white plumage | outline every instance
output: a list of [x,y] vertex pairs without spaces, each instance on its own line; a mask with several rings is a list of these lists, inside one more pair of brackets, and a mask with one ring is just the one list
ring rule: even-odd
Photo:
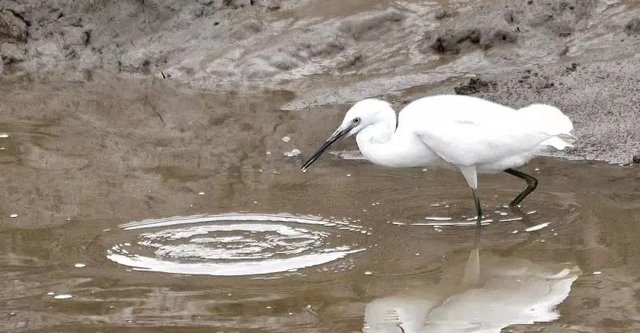
[[320,149],[301,168],[305,171],[330,145],[341,137],[355,135],[360,150],[367,159],[376,164],[389,167],[414,167],[432,165],[456,167],[461,171],[473,192],[479,214],[479,203],[476,194],[478,173],[491,173],[506,171],[527,181],[529,187],[513,203],[518,203],[535,188],[537,181],[532,177],[511,169],[523,165],[540,152],[548,147],[563,149],[570,146],[574,139],[570,132],[573,128],[571,120],[558,109],[552,106],[541,104],[533,104],[518,110],[475,97],[455,95],[442,95],[421,98],[407,105],[399,114],[397,123],[395,113],[389,103],[376,99],[365,99],[352,106],[346,114],[341,125]]

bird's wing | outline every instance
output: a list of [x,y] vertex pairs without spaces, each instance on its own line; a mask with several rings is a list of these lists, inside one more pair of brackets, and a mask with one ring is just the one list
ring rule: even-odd
[[460,166],[467,166],[497,162],[509,157],[533,151],[543,141],[551,137],[547,134],[530,127],[518,115],[516,111],[496,112],[452,112],[443,116],[424,118],[422,123],[414,125],[413,130],[423,143],[447,162]]
[[447,119],[416,130],[415,132],[424,144],[446,161],[455,165],[466,166],[495,162],[511,156],[528,152],[536,148],[547,137],[539,133],[527,131],[526,127],[516,122],[502,122],[491,123],[466,120]]
[[425,145],[446,161],[454,165],[465,166],[492,163],[514,156],[533,152],[544,141],[564,132],[568,132],[572,127],[570,120],[557,109],[546,105],[533,105],[517,111],[511,108],[485,100],[473,97],[450,95],[444,95],[423,98],[412,102],[400,112],[399,127],[403,126],[415,133]]

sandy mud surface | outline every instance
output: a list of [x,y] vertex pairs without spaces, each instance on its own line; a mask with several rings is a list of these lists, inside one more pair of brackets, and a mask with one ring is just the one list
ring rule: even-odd
[[0,71],[9,76],[51,70],[73,73],[95,70],[138,76],[164,78],[215,91],[251,92],[265,88],[291,91],[296,97],[282,107],[289,110],[302,110],[321,105],[347,104],[365,97],[384,97],[399,107],[418,96],[440,93],[473,94],[516,107],[536,102],[553,103],[576,120],[576,133],[582,138],[576,150],[569,155],[574,158],[603,160],[616,163],[631,163],[634,155],[640,154],[640,128],[637,115],[639,65],[636,51],[640,48],[640,6],[633,0],[455,1],[336,1],[218,0],[185,2],[181,1],[54,2],[1,0],[0,5]]

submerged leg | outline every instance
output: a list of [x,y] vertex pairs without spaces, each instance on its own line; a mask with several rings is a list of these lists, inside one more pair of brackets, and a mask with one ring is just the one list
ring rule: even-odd
[[482,212],[480,204],[480,200],[477,191],[477,171],[475,166],[459,166],[459,168],[466,180],[472,191],[473,196],[477,213],[477,227],[481,228]]
[[474,241],[474,246],[469,255],[469,257],[465,266],[462,281],[462,288],[470,288],[478,286],[480,281],[480,265],[479,248],[479,244],[481,228],[476,228],[476,231]]
[[524,180],[527,182],[527,187],[508,205],[511,207],[515,207],[519,205],[529,194],[535,190],[538,184],[538,180],[532,176],[516,170],[510,168],[503,171]]
[[477,228],[480,229],[481,225],[482,215],[482,211],[479,197],[477,191],[477,189],[472,188],[473,199],[474,199],[477,215]]

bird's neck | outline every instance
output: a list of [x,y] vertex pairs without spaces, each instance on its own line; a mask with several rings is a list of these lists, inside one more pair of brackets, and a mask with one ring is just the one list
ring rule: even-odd
[[434,163],[438,163],[442,160],[435,153],[426,147],[419,137],[412,132],[406,124],[400,124],[396,130],[396,120],[395,113],[393,112],[384,116],[384,120],[375,123],[363,129],[357,134],[356,139],[359,148],[364,157],[375,164],[390,167],[412,167],[429,165]]
[[391,116],[388,115],[382,120],[365,128],[357,134],[356,139],[359,148],[362,154],[373,163],[384,165],[387,164],[382,160],[387,156],[386,151],[392,139],[396,129],[396,117],[395,112],[392,112]]
[[379,144],[383,144],[389,141],[392,137],[395,131],[395,122],[392,124],[379,124],[371,125],[367,127],[358,133],[356,139],[359,145],[361,141],[364,143]]

